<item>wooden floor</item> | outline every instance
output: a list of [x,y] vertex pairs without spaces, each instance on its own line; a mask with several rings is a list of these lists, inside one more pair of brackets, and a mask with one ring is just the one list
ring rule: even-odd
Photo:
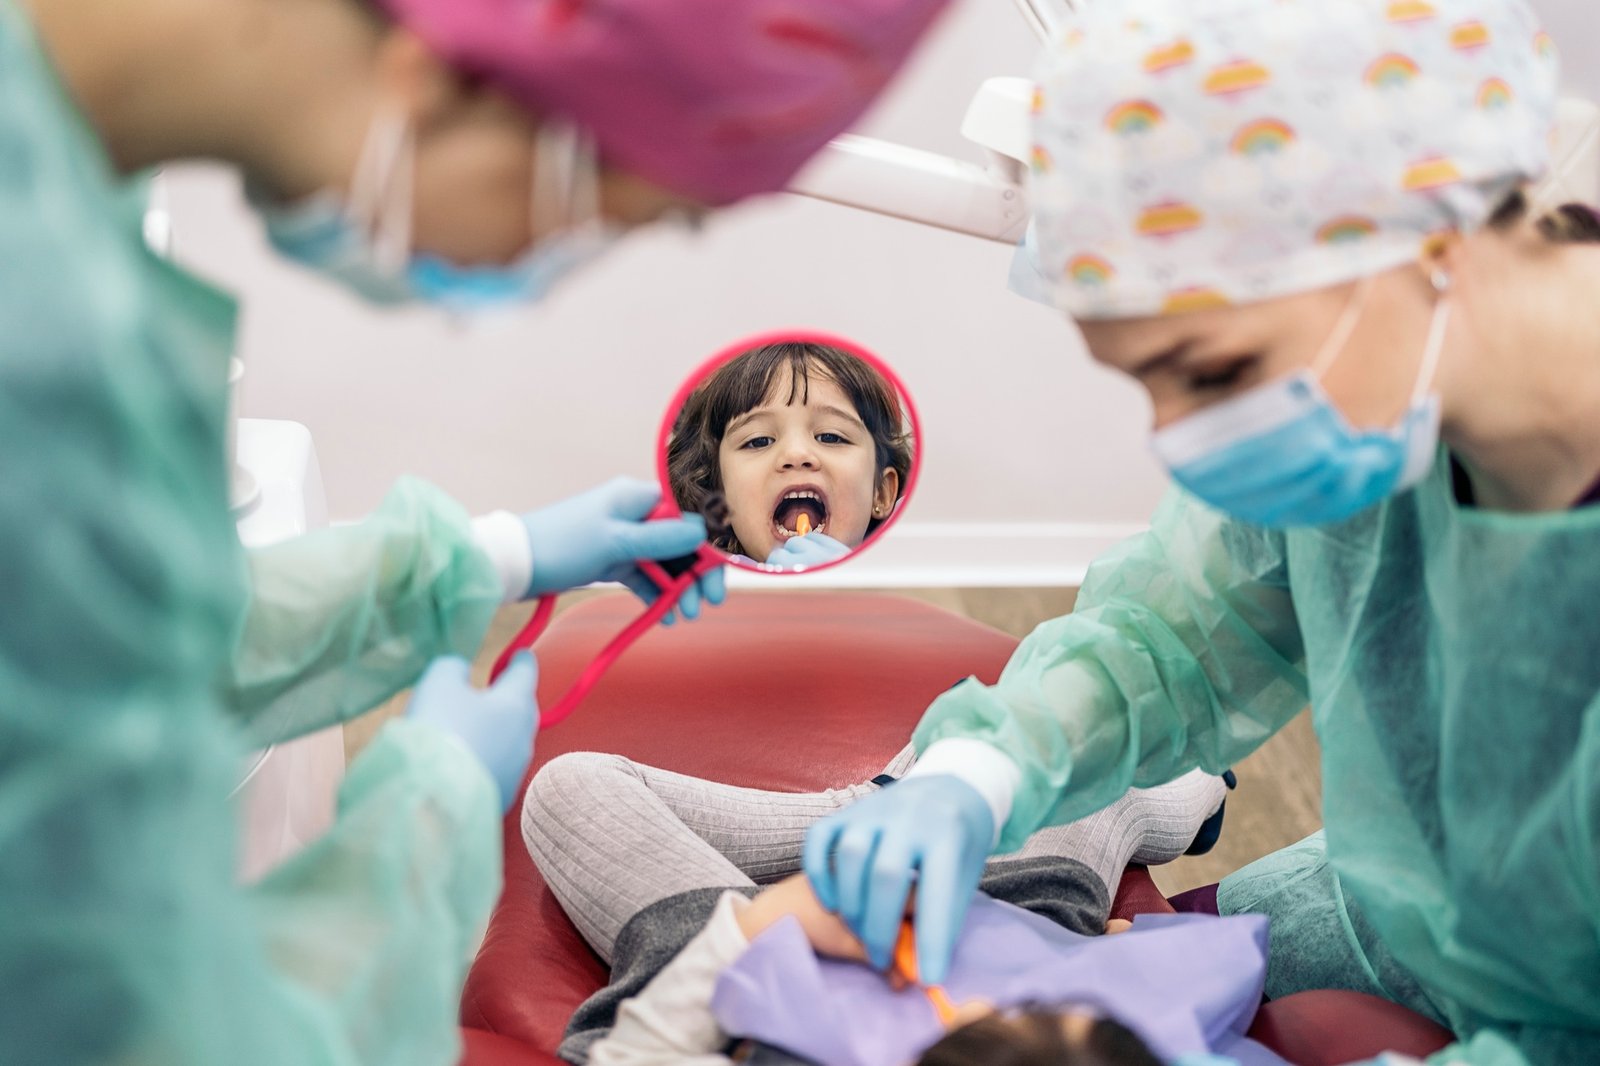
[[[1254,859],[1300,839],[1321,825],[1319,753],[1306,713],[1235,768],[1240,788],[1229,797],[1224,830],[1219,844],[1208,856],[1186,857],[1154,871],[1157,882],[1168,894],[1214,881]],[[947,589],[893,590],[939,606],[1021,638],[1042,621],[1070,612],[1077,593],[1070,589]],[[490,660],[526,620],[530,608],[521,607],[504,610],[492,626],[475,668],[480,681],[486,675]],[[404,708],[404,696],[346,726],[346,751],[352,759],[387,718]],[[560,607],[565,610],[591,596],[606,593],[582,592],[563,596]]]

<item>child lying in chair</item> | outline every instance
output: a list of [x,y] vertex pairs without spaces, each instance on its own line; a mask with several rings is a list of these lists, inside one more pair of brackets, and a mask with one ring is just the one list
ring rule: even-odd
[[867,968],[863,949],[840,920],[822,908],[803,876],[785,880],[750,899],[734,889],[722,893],[705,928],[636,996],[621,1002],[612,1030],[589,1050],[592,1065],[740,1061],[721,1057],[731,1038],[762,1048],[758,1061],[839,1066],[946,1066],[1038,1063],[1042,1066],[1154,1066],[1219,1053],[1261,1064],[1281,1061],[1243,1036],[1255,1014],[1265,976],[1266,922],[1258,917],[1146,916],[1121,937],[1101,938],[1104,895],[1086,867],[1065,860],[1035,864],[1024,876],[989,882],[990,891],[1027,899],[1050,917],[985,896],[977,900],[960,942],[949,982],[943,988],[923,989]]
[[612,983],[576,1011],[560,1051],[566,1062],[596,1066],[722,1066],[735,1061],[891,1066],[1024,1062],[1149,1064],[1214,1049],[1256,1064],[1280,1060],[1242,1038],[1260,1000],[1266,929],[1254,919],[1143,918],[1128,935],[1104,941],[1113,885],[1129,861],[1164,862],[1180,856],[1222,800],[1223,784],[1198,772],[1156,789],[1132,791],[1111,807],[1080,822],[1040,831],[1021,852],[991,862],[945,990],[956,1010],[944,1018],[926,993],[867,968],[855,938],[817,902],[803,878],[789,878],[757,894],[756,881],[775,881],[797,871],[806,826],[904,772],[914,757],[908,748],[872,783],[810,795],[767,792],[711,783],[633,763],[619,756],[574,753],[554,760],[535,778],[524,805],[523,837],[551,889],[592,947],[612,968]]

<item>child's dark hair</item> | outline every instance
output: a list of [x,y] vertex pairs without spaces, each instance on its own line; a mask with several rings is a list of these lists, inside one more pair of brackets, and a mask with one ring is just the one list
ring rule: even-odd
[[[819,344],[791,342],[769,345],[744,352],[719,368],[691,395],[676,419],[668,451],[668,477],[676,502],[685,513],[701,513],[707,502],[723,491],[719,452],[729,422],[764,403],[785,367],[791,372],[791,389],[786,403],[806,402],[813,373],[836,383],[849,399],[874,441],[876,471],[895,470],[898,476],[897,500],[907,487],[912,461],[912,443],[905,426],[900,401],[893,386],[865,360],[843,349]],[[717,548],[737,554],[744,553],[730,527],[712,542]],[[868,536],[886,519],[874,519],[867,526]]]
[[1062,1024],[1062,1012],[1052,1008],[1030,1007],[1016,1013],[990,1015],[951,1032],[922,1054],[917,1066],[1163,1066],[1161,1062],[1138,1035],[1114,1020],[1097,1019],[1079,1041],[1069,1038]]

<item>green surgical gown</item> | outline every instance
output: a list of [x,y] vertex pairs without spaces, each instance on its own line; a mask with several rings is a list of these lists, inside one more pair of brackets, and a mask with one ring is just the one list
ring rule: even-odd
[[455,1063],[459,987],[499,885],[500,837],[496,790],[468,751],[447,735],[409,721],[392,722],[349,769],[332,831],[249,890],[236,885],[237,814],[228,801],[248,748],[340,721],[405,688],[433,655],[474,650],[501,595],[491,563],[472,547],[465,514],[428,486],[403,482],[371,520],[245,555],[229,516],[224,453],[227,364],[236,320],[233,302],[145,251],[136,186],[117,179],[12,0],[0,0],[0,1064],[210,1066]]
[[1445,1021],[1465,1042],[1451,1053],[1474,1063],[1600,1063],[1600,507],[1564,513],[1515,515],[1464,509],[1455,499],[1445,458],[1432,477],[1419,488],[1339,526],[1278,533],[1230,521],[1180,493],[1163,503],[1150,531],[1116,548],[1092,568],[1074,614],[1040,626],[1021,646],[994,688],[969,681],[937,699],[916,733],[919,750],[944,737],[977,737],[1007,752],[1024,775],[1001,845],[1016,848],[1039,826],[1072,820],[1106,805],[1132,785],[1155,786],[1197,766],[1218,773],[1252,752],[1310,702],[1323,753],[1325,833],[1248,868],[1221,886],[1225,910],[1262,910],[1273,917],[1271,992],[1342,986],[1383,994]]

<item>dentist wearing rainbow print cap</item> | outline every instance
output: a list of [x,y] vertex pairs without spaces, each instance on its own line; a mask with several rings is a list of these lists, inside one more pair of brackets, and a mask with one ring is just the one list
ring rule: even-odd
[[969,681],[935,700],[915,735],[922,757],[913,774],[817,826],[808,840],[807,869],[820,894],[875,947],[889,937],[914,882],[922,971],[938,981],[987,855],[1196,767],[1218,773],[1250,753],[1310,703],[1323,751],[1325,831],[1239,871],[1220,885],[1222,912],[1266,912],[1273,920],[1270,996],[1329,986],[1379,994],[1448,1026],[1461,1040],[1440,1061],[1502,1063],[1600,1062],[1600,395],[1600,221],[1580,206],[1545,213],[1535,199],[1555,126],[1555,50],[1521,0],[1155,0],[1092,5],[1048,52],[1036,100],[1032,231],[1012,284],[1075,318],[1096,360],[1136,378],[1153,399],[1156,451],[1178,484],[1145,533],[1112,551],[1092,568],[1073,615],[1044,624],[1024,642],[996,686]]

